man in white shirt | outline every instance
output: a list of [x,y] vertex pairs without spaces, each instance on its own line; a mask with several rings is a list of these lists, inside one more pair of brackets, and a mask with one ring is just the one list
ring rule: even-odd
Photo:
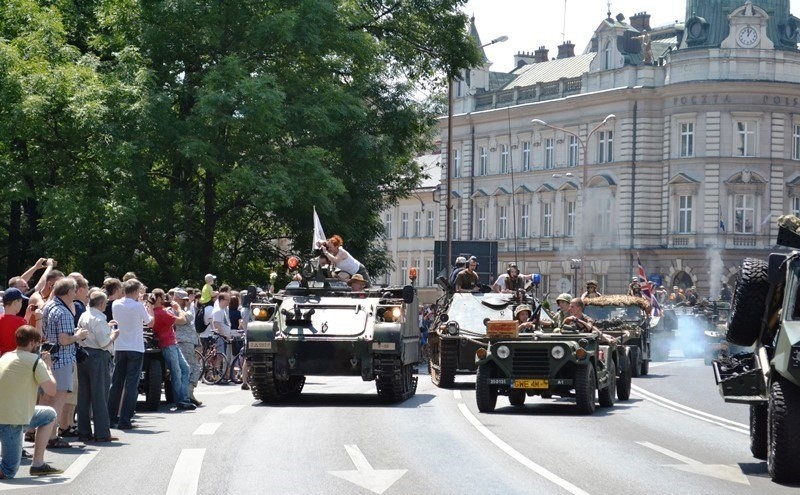
[[[119,334],[115,342],[115,364],[108,404],[108,408],[112,424],[117,423],[119,429],[125,430],[134,428],[131,422],[135,409],[138,396],[138,386],[143,362],[144,346],[143,327],[150,324],[153,320],[153,311],[150,305],[146,305],[139,301],[142,283],[135,279],[131,279],[123,283],[124,297],[113,302],[112,311],[114,318],[118,324]],[[122,406],[120,411],[120,401]]]
[[[228,308],[229,307],[231,294],[224,292],[219,292],[217,299],[217,307],[212,314],[212,323],[213,331],[216,336],[216,349],[218,354],[224,354],[228,359],[229,364],[231,360],[231,347],[230,343],[232,338],[231,326]],[[227,369],[223,375],[227,377]]]

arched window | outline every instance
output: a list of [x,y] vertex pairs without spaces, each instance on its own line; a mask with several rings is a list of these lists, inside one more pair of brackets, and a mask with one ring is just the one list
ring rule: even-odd
[[611,59],[612,55],[611,42],[610,40],[605,43],[604,48],[604,70],[608,70],[612,68],[612,61]]

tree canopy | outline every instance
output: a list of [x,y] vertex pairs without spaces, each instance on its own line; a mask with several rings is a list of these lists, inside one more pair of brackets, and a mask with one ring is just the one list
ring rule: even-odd
[[38,256],[54,257],[99,285],[103,276],[133,270],[151,284],[171,285],[196,280],[209,271],[234,284],[262,280],[290,249],[307,250],[311,244],[312,209],[315,205],[327,232],[343,235],[348,249],[378,273],[390,262],[376,243],[384,231],[378,213],[412,191],[421,178],[413,157],[430,146],[434,114],[414,97],[421,89],[442,83],[443,77],[479,63],[477,50],[465,32],[466,16],[458,10],[466,0],[154,0],[7,0],[0,14],[0,167],[5,178],[0,213],[0,244],[6,245],[6,278],[20,273]]

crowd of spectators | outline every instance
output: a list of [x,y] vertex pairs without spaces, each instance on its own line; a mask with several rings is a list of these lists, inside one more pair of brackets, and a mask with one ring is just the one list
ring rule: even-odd
[[[238,295],[227,286],[214,290],[216,277],[207,274],[202,291],[189,288],[155,289],[151,291],[130,272],[121,279],[107,278],[100,287],[94,287],[77,271],[66,275],[57,269],[55,260],[42,258],[22,275],[12,277],[2,296],[2,313],[0,319],[0,480],[14,478],[24,457],[31,458],[30,475],[60,474],[62,470],[44,462],[45,449],[71,449],[74,442],[106,444],[118,441],[111,429],[127,430],[137,428],[134,417],[145,350],[145,331],[151,329],[168,370],[176,410],[189,411],[203,404],[193,395],[202,371],[197,351],[214,341],[218,350],[231,356],[231,342],[239,337],[247,322],[247,308],[241,308]],[[195,323],[196,311],[203,311],[203,333]],[[23,448],[24,441],[35,443],[33,455]],[[28,285],[39,270],[44,270],[33,288]]]

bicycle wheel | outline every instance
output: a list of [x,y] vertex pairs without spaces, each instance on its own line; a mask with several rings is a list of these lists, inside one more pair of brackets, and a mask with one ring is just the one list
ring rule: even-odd
[[243,379],[242,370],[243,362],[243,358],[242,354],[238,354],[233,360],[230,366],[229,373],[229,377],[230,381],[236,384],[241,384]]
[[224,379],[228,363],[227,358],[224,354],[215,353],[205,357],[202,379],[205,384],[216,384]]

